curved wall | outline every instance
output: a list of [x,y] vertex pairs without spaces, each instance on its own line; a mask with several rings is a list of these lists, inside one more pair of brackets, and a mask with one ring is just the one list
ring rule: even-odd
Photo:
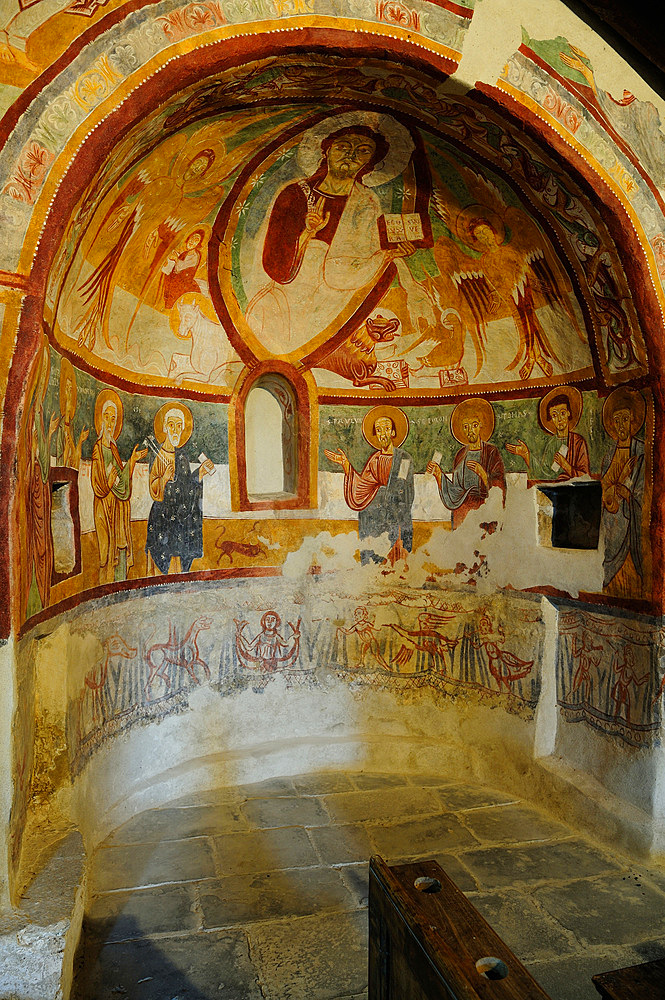
[[[187,5],[167,13],[159,4],[97,13],[89,28],[34,81],[4,117],[0,204],[8,229],[1,262],[3,343],[21,345],[5,368],[2,481],[3,516],[11,519],[11,596],[16,655],[13,786],[10,851],[15,878],[34,825],[78,823],[91,843],[135,811],[191,787],[325,766],[376,767],[389,750],[406,770],[443,763],[578,810],[582,822],[600,808],[606,833],[641,851],[661,850],[659,617],[662,586],[660,520],[662,199],[658,163],[660,101],[557,2],[530,7],[376,4],[364,21],[330,23],[323,8],[282,21],[237,23],[230,7],[210,3],[202,20]],[[279,192],[309,182],[309,229],[328,226],[331,208],[316,203],[322,140],[336,125],[360,128],[355,139],[386,133],[397,158],[377,184],[359,185],[357,210],[384,224],[368,248],[343,218],[325,253],[338,277],[310,278],[303,321],[283,328],[284,308],[267,310],[269,278],[292,309],[302,304],[265,255]],[[259,362],[289,375],[308,411],[297,426],[304,489],[261,508],[242,495],[242,386]],[[601,534],[593,551],[551,546],[551,505],[541,489],[580,478],[600,488]],[[359,486],[338,456],[343,449],[357,478],[383,447],[366,416],[375,405],[391,416],[401,450],[391,472],[393,498],[366,514],[370,466]],[[166,416],[180,412],[178,499],[164,505]],[[359,267],[384,254],[365,282],[349,278],[348,252]],[[613,102],[604,79],[624,79],[635,93]],[[562,454],[549,404],[568,412]],[[576,771],[579,793],[551,770],[563,762]],[[296,232],[295,269],[314,260]],[[555,40],[539,40],[535,22],[556,25]],[[375,57],[387,38],[401,65]],[[158,541],[177,512],[178,538]],[[388,226],[417,226],[390,240]],[[277,258],[295,238],[283,230]],[[104,439],[104,409],[116,406]],[[434,458],[443,486],[426,469]]]

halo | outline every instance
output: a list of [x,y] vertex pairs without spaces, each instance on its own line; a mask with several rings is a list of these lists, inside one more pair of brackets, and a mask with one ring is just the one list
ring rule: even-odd
[[613,423],[614,414],[619,410],[626,409],[631,412],[631,436],[635,435],[644,424],[646,412],[646,404],[644,398],[640,392],[626,387],[619,387],[611,392],[603,403],[602,414],[603,425],[607,434],[613,439],[617,441],[617,433]]
[[168,401],[160,407],[155,416],[154,421],[154,432],[156,440],[160,445],[164,442],[166,435],[164,427],[164,419],[168,411],[175,409],[179,410],[182,414],[184,419],[184,428],[179,447],[183,447],[187,442],[191,435],[193,427],[193,419],[191,411],[185,404],[178,401]]
[[99,438],[100,434],[102,410],[106,402],[112,401],[116,407],[116,421],[113,438],[117,439],[123,426],[124,410],[122,402],[117,392],[114,389],[108,388],[101,391],[97,396],[95,403],[94,421],[96,431]]
[[381,417],[390,417],[394,424],[396,433],[393,442],[394,447],[399,447],[405,440],[409,432],[409,421],[407,415],[399,408],[389,405],[378,405],[369,410],[363,419],[362,432],[365,439],[369,444],[376,448],[381,447],[374,432],[375,421]]
[[548,407],[554,398],[558,396],[565,396],[568,402],[570,413],[569,429],[573,430],[579,422],[583,407],[583,401],[581,393],[576,387],[568,386],[557,386],[552,389],[540,400],[538,414],[539,424],[548,434],[552,435],[556,434],[554,424],[547,414]]
[[[178,154],[170,172],[171,177],[181,186],[184,191],[198,190],[209,187],[216,182],[226,169],[225,158],[226,146],[218,123],[213,123],[198,130],[187,142]],[[184,174],[189,164],[208,148],[214,152],[215,158],[204,174],[184,181]]]
[[[77,403],[77,387],[75,375],[73,367],[68,358],[61,357],[60,375],[59,396],[60,412],[65,417],[69,416],[70,418],[75,414]],[[65,390],[68,382],[73,386],[73,400],[71,408],[72,412],[68,415],[66,412],[67,403]]]
[[386,183],[404,171],[414,149],[414,142],[408,130],[391,116],[377,112],[363,111],[354,111],[328,117],[305,132],[298,145],[297,154],[298,165],[307,177],[315,173],[321,161],[321,143],[329,135],[337,130],[351,126],[365,126],[383,134],[389,145],[389,150],[385,158],[371,171],[362,177],[361,181],[365,186],[374,187]]
[[450,419],[451,432],[457,441],[464,446],[469,444],[463,432],[461,425],[464,418],[473,413],[477,416],[481,424],[480,433],[481,441],[486,442],[491,437],[495,426],[495,415],[491,404],[485,399],[481,397],[472,397],[462,401],[455,406]]
[[506,237],[506,230],[504,222],[496,212],[485,206],[478,204],[472,204],[459,212],[455,224],[457,235],[462,242],[473,249],[480,249],[477,239],[472,233],[472,229],[476,223],[483,221],[489,224],[499,239],[499,245],[505,243]]

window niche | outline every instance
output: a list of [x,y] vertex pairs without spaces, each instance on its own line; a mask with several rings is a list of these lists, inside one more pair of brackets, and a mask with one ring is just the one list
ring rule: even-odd
[[51,584],[54,585],[79,574],[81,570],[81,551],[78,476],[77,470],[64,467],[51,467],[49,474],[49,483],[51,491],[51,518],[50,527],[53,546],[53,564]]
[[598,548],[601,517],[602,489],[601,483],[597,481],[586,481],[574,483],[562,483],[538,484],[537,505],[538,540],[541,545],[553,548],[561,548],[594,550]]
[[236,445],[235,466],[238,481],[231,484],[234,507],[241,510],[310,508],[311,498],[316,496],[316,485],[310,467],[311,444],[310,436],[314,430],[310,394],[303,378],[296,373],[268,370],[260,373],[243,387],[235,403]]

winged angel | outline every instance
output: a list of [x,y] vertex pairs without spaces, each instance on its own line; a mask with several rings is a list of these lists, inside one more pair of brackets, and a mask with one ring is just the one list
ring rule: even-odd
[[93,350],[97,336],[101,335],[107,347],[112,350],[109,325],[114,292],[117,286],[130,291],[138,298],[134,312],[125,329],[124,348],[128,349],[130,330],[143,302],[163,309],[163,267],[185,239],[185,252],[192,241],[192,227],[197,225],[196,236],[200,244],[205,231],[199,226],[221,198],[225,183],[247,157],[249,148],[245,142],[227,150],[224,126],[237,130],[236,121],[203,127],[190,137],[180,133],[164,141],[124,183],[112,198],[107,198],[106,210],[83,252],[91,269],[77,279],[75,294],[82,308],[72,328],[79,345]]
[[[518,334],[517,351],[505,370],[511,371],[518,367],[520,378],[527,381],[536,367],[548,378],[553,374],[553,365],[562,366],[555,345],[544,330],[539,314],[541,306],[556,306],[563,312],[581,340],[586,340],[566,297],[572,288],[541,231],[522,209],[505,204],[497,188],[467,167],[457,163],[453,167],[463,178],[474,202],[463,208],[434,170],[431,205],[447,230],[439,236],[432,250],[439,275],[430,279],[430,292],[439,305],[456,306],[445,313],[457,312],[463,329],[469,333],[475,349],[478,376],[487,356],[487,325],[492,321],[512,317]],[[421,361],[426,365],[438,365],[439,347],[437,343]],[[436,337],[436,328],[428,329],[420,342]],[[446,337],[445,320],[442,316],[443,330],[438,336]]]

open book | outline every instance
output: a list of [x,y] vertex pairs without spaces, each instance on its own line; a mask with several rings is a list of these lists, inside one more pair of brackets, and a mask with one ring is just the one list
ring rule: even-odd
[[425,213],[409,213],[407,214],[385,214],[378,218],[378,225],[381,249],[393,249],[404,243],[410,243],[417,249],[433,247],[433,238],[429,216]]

